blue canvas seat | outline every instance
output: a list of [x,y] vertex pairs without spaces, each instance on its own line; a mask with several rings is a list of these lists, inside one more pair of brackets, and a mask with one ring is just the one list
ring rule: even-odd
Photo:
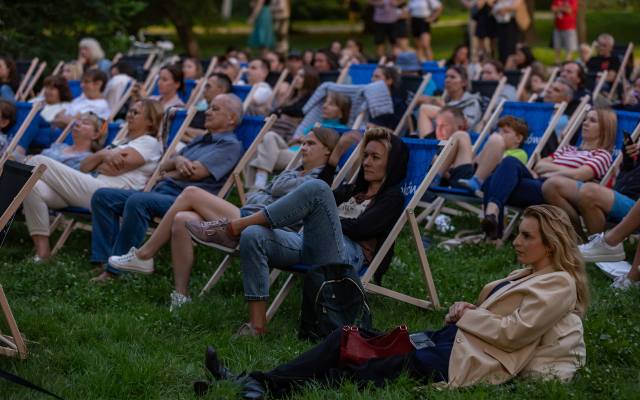
[[[451,145],[446,143],[443,149],[439,141],[431,140],[402,138],[408,147],[410,153],[406,176],[401,185],[401,189],[405,197],[405,207],[403,212],[390,233],[380,247],[370,264],[362,267],[358,272],[364,287],[367,291],[389,297],[424,308],[439,308],[439,302],[425,251],[422,242],[414,213],[415,207],[433,179],[438,169],[451,150]],[[380,286],[371,282],[374,275],[380,266],[387,253],[392,247],[407,221],[411,227],[413,237],[419,257],[422,275],[424,279],[427,293],[427,299],[422,299]],[[311,265],[301,263],[281,268],[289,273],[283,285],[267,310],[267,320],[271,320],[293,286],[295,274],[303,274],[309,271]]]
[[352,84],[367,84],[371,83],[372,77],[375,70],[378,66],[377,64],[351,64],[349,68],[349,75],[351,79]]

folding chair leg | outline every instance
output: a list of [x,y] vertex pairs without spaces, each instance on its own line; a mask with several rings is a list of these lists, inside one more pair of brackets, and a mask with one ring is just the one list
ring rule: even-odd
[[219,281],[221,277],[228,268],[231,262],[232,254],[227,254],[223,260],[214,273],[200,292],[199,296],[203,296],[207,292]]
[[6,323],[12,336],[4,335],[0,334],[0,342],[4,343],[6,346],[0,346],[0,355],[4,355],[14,357],[16,356],[22,359],[27,358],[27,349],[23,338],[19,330],[10,307],[2,286],[0,284],[0,308],[1,308],[6,321]]
[[70,235],[74,230],[77,222],[74,219],[67,221],[67,225],[64,230],[61,234],[51,252],[51,256],[56,255],[59,250],[63,247]]
[[436,289],[431,272],[418,225],[414,212],[411,210],[408,214],[408,219],[420,261],[422,275],[427,286],[429,298],[430,298],[434,308],[438,309],[440,307]]
[[443,207],[444,207],[445,199],[441,197],[438,197],[434,202],[434,210],[431,214],[431,216],[425,227],[426,230],[430,230],[434,227],[436,217],[439,215]]
[[280,290],[269,307],[266,314],[267,321],[271,321],[271,320],[285,299],[292,288],[294,284],[295,274],[290,273],[281,289]]
[[272,286],[280,274],[281,272],[281,270],[277,269],[274,268],[271,272],[269,278],[269,285]]
[[520,217],[520,212],[516,212],[513,216],[511,220],[509,222],[503,233],[502,240],[505,241],[507,240],[514,230],[515,226],[518,221]]

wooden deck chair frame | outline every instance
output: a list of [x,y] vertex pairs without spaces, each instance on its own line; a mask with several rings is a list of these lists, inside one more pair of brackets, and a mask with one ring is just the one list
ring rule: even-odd
[[602,90],[603,87],[606,82],[607,73],[601,72],[599,73],[598,74],[598,79],[596,85],[592,94],[592,101],[595,101],[598,96]]
[[396,128],[393,133],[397,136],[399,136],[407,122],[410,118],[417,104],[418,98],[421,96],[428,84],[431,79],[431,74],[430,73],[423,75],[423,79],[417,90],[404,113],[401,118]]
[[[613,176],[617,172],[619,167],[623,160],[623,156],[624,148],[619,155],[613,161],[610,168],[604,176],[600,181],[600,185],[606,185]],[[640,121],[636,126],[631,134],[631,138],[635,143],[639,136],[640,138]]]
[[40,102],[33,103],[33,106],[9,143],[4,152],[0,157],[0,165],[4,164],[4,163],[11,155],[16,148],[19,142],[20,141],[39,111],[44,107],[44,102]]
[[[383,243],[361,279],[363,286],[367,292],[384,296],[425,309],[440,309],[440,304],[420,232],[415,216],[415,208],[435,177],[439,168],[451,151],[452,143],[448,142],[437,157],[418,187],[388,236]],[[427,290],[427,299],[421,299],[371,283],[372,278],[407,222],[411,229],[411,234],[418,254],[421,271]],[[283,285],[269,306],[266,315],[268,322],[272,319],[295,283],[296,273],[290,273]]]
[[[444,207],[446,199],[440,195],[435,200],[430,203],[420,201],[418,206],[425,209],[418,215],[416,219],[419,223],[428,217],[428,221],[425,229],[430,230],[433,226],[436,217],[442,212],[452,215],[457,215],[459,212],[453,209]],[[504,107],[506,100],[502,99],[495,108],[486,124],[483,127],[478,137],[472,147],[472,152],[475,156],[478,152],[480,147],[492,129],[496,124]],[[469,206],[465,203],[456,201],[455,204],[474,213],[478,214],[480,210],[475,207]]]
[[243,176],[245,167],[251,160],[257,151],[257,147],[262,141],[267,132],[269,131],[277,119],[276,115],[273,114],[266,118],[263,126],[256,137],[236,165],[234,169],[217,195],[224,198],[235,185],[242,205],[246,204],[246,197]]
[[[272,90],[272,93],[269,98],[267,102],[267,104],[272,105],[277,92],[279,91],[283,84],[289,73],[288,69],[284,68],[274,86]],[[290,85],[290,89],[291,87],[293,85]]]
[[486,123],[491,117],[493,113],[493,109],[497,106],[496,105],[499,101],[501,95],[507,82],[507,78],[503,76],[498,82],[497,86],[481,119],[474,128],[478,129],[483,130]]
[[31,76],[37,67],[39,60],[36,56],[31,61],[31,62],[16,91],[15,96],[16,99],[21,99],[22,94],[24,90],[28,84],[30,80]]
[[[551,136],[554,132],[558,122],[567,106],[565,102],[555,105],[555,110],[546,129],[528,160],[527,167],[532,168],[537,161],[544,147]],[[417,221],[420,222],[427,218],[426,230],[432,229],[436,218],[442,211],[454,215],[458,214],[456,210],[449,209],[445,209],[444,206],[446,199],[442,196],[438,196],[438,198],[430,203],[420,202],[419,205],[425,209],[418,216]],[[478,151],[480,146],[488,134],[489,130],[497,121],[503,109],[505,101],[500,102],[487,126],[488,129],[484,129],[474,144],[472,150],[475,155]],[[564,132],[564,136],[568,140],[573,136],[579,125],[579,121],[577,117],[573,122],[570,120]],[[481,210],[473,205],[463,201],[457,200],[453,202],[460,207],[479,215],[481,214]],[[582,119],[586,113],[585,109],[588,107],[588,99],[583,99],[580,104],[578,109],[573,113]],[[505,229],[505,235],[502,237],[508,237]],[[469,200],[475,199],[470,197]]]
[[[226,254],[223,260],[219,265],[201,291],[199,295],[202,296],[212,288],[220,279],[229,266],[231,261],[231,259],[236,252],[236,248],[225,253]],[[347,166],[352,166],[354,162],[351,160],[359,158],[357,156],[360,146],[359,144],[345,163],[335,178],[332,186],[332,190],[336,186],[336,182],[340,182],[344,177],[346,173],[350,168]],[[292,169],[298,164],[301,156],[299,150],[286,167],[287,170]],[[364,111],[358,115],[353,125],[353,129],[359,129],[364,119]],[[231,187],[232,182],[229,180],[233,177],[230,177],[220,191],[222,197],[227,194]],[[280,272],[280,270],[274,269],[270,276],[271,284],[273,282]],[[256,146],[259,144],[258,139],[262,140],[264,135],[259,135],[254,142]],[[236,167],[239,172],[244,171],[244,167],[240,169]],[[345,174],[341,174],[339,173],[345,170]],[[227,184],[229,184],[229,188],[227,190]],[[249,152],[250,148],[246,151]]]
[[629,43],[627,47],[626,51],[620,66],[616,74],[614,81],[608,94],[608,99],[612,100],[616,92],[616,90],[621,81],[625,79],[625,74],[626,68],[633,54],[634,47],[634,43]]
[[[64,228],[52,250],[50,255],[54,256],[64,245],[70,236],[76,229],[91,230],[91,226],[80,222],[74,218],[64,218],[64,212],[60,212],[56,217],[50,226],[50,232],[53,232],[57,226],[63,223],[66,224]],[[186,117],[172,141],[159,162],[144,188],[143,189],[144,192],[151,190],[159,178],[160,174],[160,166],[175,150],[196,112],[195,108],[191,108],[187,113]],[[116,137],[117,137],[123,132],[122,128]],[[126,132],[126,128],[123,130]]]
[[530,78],[532,72],[532,68],[530,67],[525,67],[527,68],[523,69],[521,78],[516,89],[516,98],[519,99],[521,98],[524,91],[526,87],[526,85]]
[[210,61],[206,71],[204,75],[199,80],[196,86],[192,91],[185,107],[185,108],[189,108],[193,105],[200,101],[203,95],[206,83],[213,70],[217,64],[217,57],[213,56]]
[[37,68],[30,78],[27,84],[22,93],[15,98],[19,101],[23,101],[28,100],[29,94],[33,94],[32,92],[37,82],[42,75],[47,65],[46,61],[42,61]]
[[[17,357],[21,359],[26,359],[28,354],[26,344],[17,324],[2,285],[0,285],[0,307],[9,330],[9,335],[5,335],[0,332],[0,355],[12,357]],[[26,197],[47,168],[43,165],[39,165],[33,169],[32,174],[5,211],[0,217],[0,231],[4,230],[11,220]],[[4,166],[4,162],[0,166],[0,174]]]

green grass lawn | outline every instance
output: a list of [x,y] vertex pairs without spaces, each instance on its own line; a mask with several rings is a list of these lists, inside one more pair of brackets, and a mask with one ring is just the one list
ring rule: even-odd
[[[28,340],[29,358],[24,361],[0,357],[0,368],[19,374],[58,393],[68,399],[192,399],[191,381],[204,376],[202,363],[204,347],[210,343],[218,347],[228,365],[236,371],[270,368],[293,357],[311,345],[296,338],[300,301],[299,287],[293,291],[270,325],[270,332],[264,339],[242,338],[233,340],[232,335],[247,316],[237,260],[212,291],[171,315],[168,310],[168,298],[173,285],[168,252],[166,248],[156,259],[157,272],[149,276],[132,276],[104,285],[90,284],[92,266],[88,263],[90,240],[89,234],[76,232],[58,257],[50,264],[38,265],[29,262],[31,247],[23,222],[16,222],[0,253],[0,277],[21,330]],[[594,300],[585,322],[588,363],[571,384],[518,381],[496,387],[482,386],[469,389],[442,392],[429,387],[418,387],[406,377],[382,389],[367,388],[364,392],[347,383],[337,390],[314,386],[294,397],[302,399],[439,399],[638,398],[640,362],[640,317],[636,311],[639,292],[617,293],[608,288],[609,280],[592,266],[588,266]],[[448,305],[457,300],[473,301],[484,283],[505,275],[516,266],[511,245],[498,250],[486,245],[462,247],[450,252],[432,248],[428,254],[443,309],[438,311],[426,311],[388,299],[370,296],[375,328],[385,330],[406,322],[411,329],[439,328]],[[424,295],[416,255],[406,231],[398,242],[397,255],[385,280],[392,287]],[[220,253],[199,247],[191,286],[196,295],[220,261]],[[0,380],[0,399],[39,399],[43,397]],[[233,399],[236,395],[235,387],[222,384],[209,394],[208,399]],[[474,221],[466,219],[453,221],[460,227],[476,225]]]

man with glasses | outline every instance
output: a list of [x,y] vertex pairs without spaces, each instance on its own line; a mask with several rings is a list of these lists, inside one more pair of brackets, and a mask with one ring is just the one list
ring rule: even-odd
[[110,255],[126,254],[133,247],[142,245],[149,223],[156,217],[162,217],[174,202],[179,194],[188,186],[196,186],[214,194],[218,192],[241,157],[243,152],[242,145],[233,132],[240,123],[243,115],[242,104],[239,98],[232,94],[220,94],[213,99],[205,115],[206,134],[197,136],[177,154],[160,165],[162,178],[149,193],[117,189],[100,189],[94,195],[91,202],[92,216],[92,263],[100,263],[105,269],[94,281],[105,281],[118,275],[120,271],[106,263]]

